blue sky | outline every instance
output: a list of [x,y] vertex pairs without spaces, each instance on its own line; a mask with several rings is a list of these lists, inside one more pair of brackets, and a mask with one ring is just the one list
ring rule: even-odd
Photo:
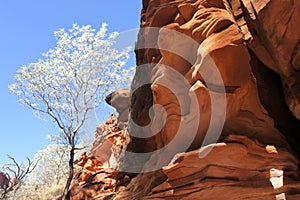
[[56,131],[52,123],[43,121],[35,117],[30,109],[18,103],[16,97],[8,92],[8,85],[12,83],[15,72],[22,66],[36,61],[41,57],[41,53],[46,52],[55,46],[55,40],[53,32],[61,28],[69,29],[75,23],[82,25],[92,25],[96,30],[100,27],[102,22],[108,23],[109,33],[114,31],[121,32],[138,28],[140,19],[141,1],[125,0],[104,1],[102,0],[31,0],[24,1],[20,0],[4,0],[0,2],[0,64],[0,135],[0,166],[8,161],[6,154],[11,155],[19,161],[25,160],[26,156],[32,158],[37,151],[44,148],[49,142],[46,135]]

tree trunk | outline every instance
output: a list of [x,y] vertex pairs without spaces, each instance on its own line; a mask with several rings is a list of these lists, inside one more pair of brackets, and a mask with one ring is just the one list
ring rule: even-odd
[[70,200],[69,188],[71,184],[74,174],[74,160],[75,146],[74,141],[73,139],[71,146],[70,154],[69,165],[69,174],[63,193],[62,200]]

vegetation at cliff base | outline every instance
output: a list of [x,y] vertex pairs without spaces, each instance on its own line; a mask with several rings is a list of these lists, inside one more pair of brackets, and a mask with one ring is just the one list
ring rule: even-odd
[[103,103],[105,95],[128,82],[132,74],[132,70],[125,65],[129,57],[130,47],[119,50],[114,47],[118,33],[107,34],[107,24],[103,23],[101,28],[96,31],[90,26],[81,26],[74,24],[70,30],[61,29],[55,32],[56,44],[54,48],[43,54],[42,58],[35,62],[21,67],[17,72],[15,76],[14,83],[9,86],[10,91],[15,94],[20,102],[32,110],[37,117],[43,120],[51,121],[58,128],[58,134],[54,134],[52,138],[54,142],[37,154],[35,160],[39,162],[36,168],[27,180],[27,185],[23,187],[23,195],[29,196],[24,191],[33,189],[37,191],[43,186],[49,189],[64,184],[64,189],[62,199],[68,199],[68,190],[74,175],[74,161],[76,153],[84,148],[82,135],[84,131],[84,127],[91,112],[94,112],[97,107]]

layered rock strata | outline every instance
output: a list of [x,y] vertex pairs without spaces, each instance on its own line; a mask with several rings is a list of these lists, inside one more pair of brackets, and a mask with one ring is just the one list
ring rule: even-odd
[[[148,172],[140,174],[134,181],[135,185],[143,185],[144,187],[133,187],[121,197],[131,194],[135,197],[139,198],[151,191],[152,187],[168,179],[159,168],[168,164],[177,152],[194,150],[210,143],[221,142],[230,135],[242,135],[265,146],[272,145],[300,158],[299,139],[299,116],[298,112],[300,90],[296,88],[299,80],[298,71],[296,63],[300,30],[293,25],[300,20],[295,18],[299,4],[293,1],[275,1],[199,0],[183,1],[161,0],[144,1],[141,17],[141,28],[136,46],[137,68],[132,87],[129,128],[130,141],[126,149],[131,152],[144,153],[143,158],[123,155],[121,169],[125,171]],[[181,130],[185,130],[178,143],[170,146],[179,134]],[[183,150],[179,148],[185,140],[190,140]],[[129,163],[134,163],[133,171]],[[223,124],[221,132],[218,126]],[[220,100],[225,97],[225,104]],[[144,180],[149,180],[145,187]],[[226,114],[222,113],[224,106]],[[199,127],[194,132],[194,126]]]
[[[144,0],[141,15],[141,27],[136,45],[136,73],[130,91],[117,91],[107,97],[107,102],[116,108],[119,113],[119,120],[116,124],[116,131],[123,127],[122,123],[128,119],[128,132],[122,132],[121,148],[117,151],[112,152],[115,146],[115,139],[97,140],[91,152],[92,158],[102,163],[113,160],[115,164],[111,173],[105,173],[110,176],[101,183],[87,178],[82,183],[74,181],[75,187],[70,191],[85,191],[84,188],[97,187],[95,194],[78,198],[103,199],[205,199],[300,199],[299,179],[300,137],[300,81],[299,72],[300,48],[299,44],[300,38],[299,18],[300,3],[295,1],[247,0]],[[106,182],[111,186],[108,193],[102,187]],[[83,176],[80,172],[77,179]],[[83,172],[87,168],[83,164]]]

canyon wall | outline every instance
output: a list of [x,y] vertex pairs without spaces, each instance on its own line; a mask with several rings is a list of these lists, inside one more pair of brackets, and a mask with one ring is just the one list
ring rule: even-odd
[[[300,155],[300,39],[300,2],[283,0],[159,0],[142,0],[141,25],[135,49],[137,66],[130,93],[116,92],[107,97],[107,101],[119,111],[119,121],[116,126],[124,131],[121,148],[115,154],[116,159],[114,190],[98,192],[99,199],[135,199],[300,199],[299,172],[298,168]],[[120,102],[114,101],[119,98]]]

